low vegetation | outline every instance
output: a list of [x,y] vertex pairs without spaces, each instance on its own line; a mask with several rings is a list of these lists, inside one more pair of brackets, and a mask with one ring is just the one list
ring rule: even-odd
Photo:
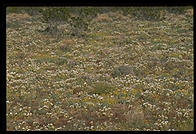
[[184,130],[189,131],[193,130],[194,122],[193,109],[194,81],[193,77],[194,73],[193,66],[193,7],[80,7],[64,8],[34,7],[8,7],[6,15],[6,45],[7,99],[6,103],[7,107],[7,131],[33,131],[37,130],[58,131],[88,130],[95,131],[113,130],[146,131],[169,131]]

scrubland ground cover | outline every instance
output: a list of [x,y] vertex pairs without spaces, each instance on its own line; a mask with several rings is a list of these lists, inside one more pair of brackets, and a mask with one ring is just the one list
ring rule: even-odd
[[59,11],[47,12],[44,7],[42,11],[32,8],[25,8],[22,12],[20,7],[11,7],[7,8],[6,21],[6,63],[7,99],[6,104],[7,130],[50,130],[54,131],[79,130],[138,130],[142,131],[153,130],[193,130],[193,97],[194,93],[193,80],[193,8],[168,8],[164,7],[161,11],[155,11],[155,8],[148,8],[148,13],[142,8],[131,7],[129,8],[121,8],[114,10],[116,8],[105,8],[108,12],[98,12],[98,8],[85,19],[80,20],[82,13],[74,13],[67,15],[63,21],[55,19],[51,21],[46,18],[53,14],[57,15]]

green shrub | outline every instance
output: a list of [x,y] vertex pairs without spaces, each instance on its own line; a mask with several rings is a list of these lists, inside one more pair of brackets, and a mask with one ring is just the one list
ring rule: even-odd
[[6,12],[7,14],[12,13],[26,13],[30,15],[35,15],[41,12],[42,8],[40,7],[7,7]]
[[108,94],[113,91],[114,87],[114,86],[106,82],[99,82],[95,83],[92,87],[95,89],[92,91],[90,91],[90,94]]
[[56,58],[49,57],[47,56],[42,56],[44,57],[39,57],[35,60],[37,63],[41,63],[45,62],[50,63],[55,63],[56,62]]
[[63,58],[59,58],[56,62],[56,64],[61,65],[66,64],[67,63],[67,59]]
[[177,123],[176,126],[175,130],[180,131],[193,131],[194,129],[194,124],[193,120],[185,120],[185,122]]
[[22,9],[24,10],[24,12],[32,16],[35,15],[41,14],[39,13],[43,10],[42,9],[41,7],[26,7]]
[[168,7],[167,10],[169,13],[179,14],[183,14],[187,11],[186,10],[190,8],[191,7]]
[[116,68],[115,68],[113,73],[113,77],[115,77],[123,75],[127,75],[131,73],[132,73],[132,68],[128,66],[120,66]]
[[21,25],[21,24],[16,21],[15,23],[6,22],[6,28],[11,28],[16,29],[22,26]]
[[133,15],[137,17],[138,19],[142,19],[152,21],[158,21],[164,19],[165,13],[166,13],[164,8],[158,7],[144,7],[140,8],[136,8],[136,10],[137,11],[133,12]]
[[90,13],[90,10],[85,8],[81,8],[63,7],[48,7],[50,8],[46,8],[42,9],[41,13],[43,17],[43,22],[48,23],[49,25],[47,31],[47,32],[51,33],[54,35],[55,35],[59,32],[61,32],[57,29],[57,25],[62,22],[68,22],[70,25],[72,29],[72,33],[71,34],[75,36],[77,35],[78,36],[80,35],[79,31],[81,32],[87,30],[88,28],[88,23],[87,19]]
[[116,7],[118,8],[113,8],[110,10],[115,11],[119,11],[123,13],[124,16],[125,14],[125,16],[129,14],[137,18],[138,19],[145,20],[154,21],[158,21],[164,19],[166,8],[162,7]]
[[70,8],[66,8],[54,7],[49,7],[47,8],[43,8],[41,11],[42,16],[43,14],[43,19],[45,22],[56,21],[64,21],[68,20],[68,19],[70,16]]
[[7,7],[6,10],[6,14],[13,13],[20,13],[24,12],[24,7]]

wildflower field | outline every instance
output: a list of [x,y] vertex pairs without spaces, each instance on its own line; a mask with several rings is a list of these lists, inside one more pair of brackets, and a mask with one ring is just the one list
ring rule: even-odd
[[193,98],[194,93],[193,46],[193,7],[168,7],[160,8],[151,7],[146,8],[140,7],[110,7],[100,8],[92,7],[81,8],[77,7],[67,8],[53,8],[41,7],[37,8],[23,7],[8,7],[6,14],[6,93],[6,105],[7,131],[33,131],[37,130],[54,131],[126,131],[151,131],[155,130],[160,131],[193,130],[194,123],[193,106],[194,102]]

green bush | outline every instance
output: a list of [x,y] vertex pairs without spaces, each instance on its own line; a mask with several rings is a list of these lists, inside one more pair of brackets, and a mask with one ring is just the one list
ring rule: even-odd
[[110,9],[113,11],[119,11],[123,13],[124,16],[125,14],[125,16],[129,14],[133,16],[138,19],[142,20],[157,21],[164,19],[166,8],[164,7],[118,7]]
[[24,12],[24,7],[7,7],[6,10],[6,14],[13,13],[20,13]]
[[32,16],[33,15],[39,14],[41,12],[42,8],[40,7],[7,7],[6,12],[7,14],[12,13],[26,13]]
[[163,20],[166,12],[165,13],[165,8],[157,7],[141,7],[143,8],[138,8],[134,9],[137,10],[133,12],[133,14],[136,18],[141,19],[152,21],[158,21]]
[[185,120],[185,122],[179,123],[176,124],[176,126],[175,130],[180,131],[193,131],[194,129],[194,121],[192,120]]
[[114,86],[106,82],[98,82],[93,85],[94,90],[89,92],[91,93],[89,94],[108,94],[114,90]]
[[67,63],[67,59],[63,58],[59,58],[56,62],[57,65],[62,65]]
[[54,7],[46,7],[48,8],[43,8],[41,11],[42,16],[43,14],[43,19],[45,22],[56,21],[64,21],[68,20],[68,19],[70,16],[70,8],[66,8]]
[[179,14],[183,14],[187,11],[186,10],[190,8],[191,7],[168,7],[167,10],[169,13]]
[[[88,8],[72,7],[50,7],[42,9],[41,13],[43,17],[43,22],[47,23],[49,24],[48,31],[49,33],[56,34],[59,32],[57,28],[57,25],[62,22],[65,22],[70,24],[72,31],[71,35],[77,36],[81,35],[80,33],[86,30],[88,30],[88,23],[89,19],[92,14],[91,11],[93,10]],[[54,31],[56,32],[53,32]]]
[[116,68],[115,68],[113,73],[113,77],[115,77],[123,75],[127,75],[131,73],[132,73],[132,68],[128,66],[120,66]]

